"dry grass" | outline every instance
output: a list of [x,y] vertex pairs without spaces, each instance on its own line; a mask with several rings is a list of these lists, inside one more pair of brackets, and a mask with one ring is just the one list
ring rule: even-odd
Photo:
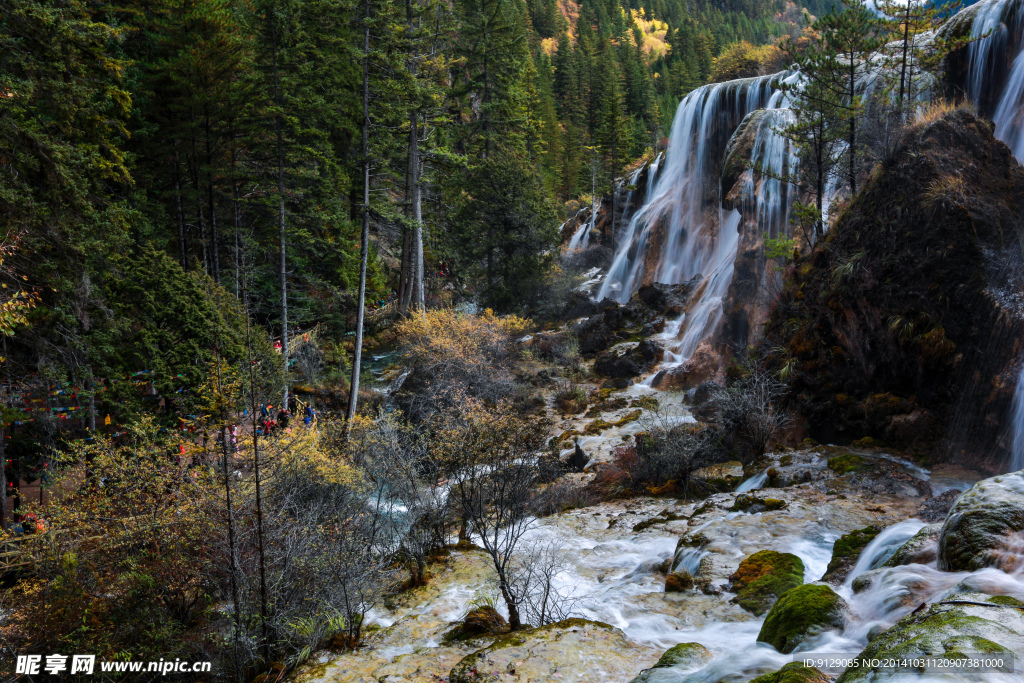
[[950,174],[941,176],[930,183],[924,191],[922,197],[922,203],[931,209],[948,208],[956,206],[964,206],[967,201],[967,194],[963,178],[959,175]]
[[949,100],[942,98],[931,102],[917,113],[914,120],[914,126],[923,127],[932,123],[955,111],[965,110],[976,114],[976,110],[973,104],[966,100],[961,99],[953,100]]

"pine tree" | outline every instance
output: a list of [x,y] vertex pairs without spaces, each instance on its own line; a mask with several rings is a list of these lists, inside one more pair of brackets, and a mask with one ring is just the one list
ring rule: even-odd
[[861,169],[859,162],[861,155],[857,136],[858,118],[863,108],[863,99],[860,90],[861,80],[871,67],[872,56],[885,42],[884,26],[875,13],[866,7],[861,0],[842,0],[842,11],[828,13],[818,20],[813,27],[820,35],[822,50],[812,71],[805,72],[806,77],[812,80],[820,80],[824,89],[831,91],[835,107],[842,109],[846,128],[846,155],[847,159],[846,180],[852,194],[856,194],[858,177]]

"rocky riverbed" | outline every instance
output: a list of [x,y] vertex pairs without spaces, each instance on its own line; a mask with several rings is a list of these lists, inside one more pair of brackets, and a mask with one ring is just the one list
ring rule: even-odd
[[[946,515],[959,491],[970,488],[978,476],[954,470],[932,472],[876,449],[851,450],[820,446],[769,455],[762,471],[742,484],[743,493],[721,493],[696,502],[659,498],[618,499],[536,520],[527,540],[563,549],[565,562],[555,584],[570,599],[573,619],[523,633],[453,637],[456,628],[473,608],[504,610],[486,555],[476,550],[454,550],[444,563],[434,566],[431,584],[407,592],[369,614],[366,644],[354,653],[316,653],[296,680],[352,683],[538,681],[578,681],[675,683],[759,681],[826,681],[842,672],[841,681],[883,680],[888,672],[799,669],[773,674],[795,658],[811,654],[934,655],[946,652],[1024,653],[1024,584],[1021,563],[1024,527],[1024,473],[1004,475],[979,483]],[[915,673],[915,680],[1024,680],[1024,674],[996,673],[964,678]],[[968,547],[981,564],[975,567],[953,550]],[[685,657],[661,654],[685,642]],[[943,522],[929,526],[924,519],[938,516]],[[974,520],[964,534],[964,518]]]

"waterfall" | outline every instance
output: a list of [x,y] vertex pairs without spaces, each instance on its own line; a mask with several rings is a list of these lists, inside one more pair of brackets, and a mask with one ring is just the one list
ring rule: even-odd
[[[971,43],[968,49],[968,70],[965,88],[972,101],[981,108],[984,104],[987,91],[998,95],[993,116],[996,137],[1006,143],[1015,157],[1024,163],[1024,49],[1016,55],[1004,83],[993,83],[993,74],[1002,75],[1000,65],[1008,62],[1011,45],[1021,43],[1024,24],[1024,4],[1018,0],[985,0],[977,5],[971,27],[971,37],[989,35]],[[1010,439],[1009,465],[1010,471],[1024,469],[1024,362],[1019,373],[1009,416],[1008,434]]]
[[1008,145],[1017,159],[1024,160],[1024,50],[1015,58],[1011,71],[1004,88],[1004,92],[993,118],[996,129],[996,136]]
[[[757,88],[754,95],[742,98],[750,109],[742,116],[743,126],[753,126],[753,141],[750,154],[750,166],[763,169],[764,173],[747,172],[742,180],[745,184],[740,203],[742,211],[722,208],[720,193],[728,188],[719,188],[718,164],[722,163],[725,149],[698,150],[691,168],[677,169],[673,175],[673,151],[670,147],[669,168],[662,181],[681,175],[689,184],[670,208],[668,232],[655,279],[662,282],[675,282],[699,278],[692,307],[677,320],[670,323],[662,336],[667,342],[664,362],[669,368],[690,359],[700,343],[718,329],[723,318],[723,305],[732,285],[735,261],[742,234],[778,236],[790,234],[789,216],[796,189],[782,178],[795,172],[798,162],[794,146],[779,132],[795,120],[779,85],[784,78],[787,83],[796,83],[800,74],[794,72],[760,79],[751,84]],[[639,274],[644,264],[639,253],[634,255],[634,272]],[[704,125],[697,126],[684,119],[683,131],[696,129],[703,133]],[[699,188],[698,184],[711,178],[714,188]],[[754,225],[743,225],[744,215],[752,218]],[[634,275],[631,288],[639,286],[639,278]],[[694,171],[705,175],[698,178],[687,177]],[[632,255],[620,246],[621,256]],[[706,205],[709,194],[713,200],[713,206]],[[619,299],[627,298],[624,286]]]
[[766,470],[745,480],[739,485],[735,491],[736,494],[743,493],[762,488],[768,479],[767,470]]
[[[646,163],[639,166],[633,173],[630,178],[628,184],[630,188],[627,193],[623,213],[623,220],[628,220],[630,216],[633,202],[636,194],[636,187],[643,170],[648,167]],[[657,166],[651,165],[648,177],[648,182],[652,182],[654,169]],[[660,158],[660,153],[654,161],[655,165]]]
[[588,246],[590,233],[593,226],[593,220],[581,224],[574,233],[571,238],[566,250],[570,252],[584,249]]
[[665,283],[678,283],[708,271],[708,267],[714,258],[719,204],[718,168],[728,140],[745,115],[768,104],[769,98],[777,88],[778,75],[703,86],[687,95],[680,104],[675,117],[663,171],[656,162],[652,166],[645,203],[633,216],[619,244],[608,275],[599,292],[599,298],[609,297],[624,304],[646,278]]
[[1004,57],[1008,44],[1008,30],[1004,20],[1007,7],[1013,0],[982,0],[974,11],[970,35],[973,40],[968,47],[968,70],[966,88],[968,96],[974,103],[979,104],[985,99],[987,93],[992,87],[992,74],[997,71],[999,60]]
[[1023,364],[1018,377],[1010,414],[1011,421],[1010,426],[1011,438],[1009,471],[1015,471],[1024,469],[1024,366]]

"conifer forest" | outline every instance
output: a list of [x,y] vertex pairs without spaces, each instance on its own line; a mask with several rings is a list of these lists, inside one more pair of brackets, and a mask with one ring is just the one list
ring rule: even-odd
[[1013,683],[1024,676],[1024,0],[0,0],[0,681],[243,683]]

